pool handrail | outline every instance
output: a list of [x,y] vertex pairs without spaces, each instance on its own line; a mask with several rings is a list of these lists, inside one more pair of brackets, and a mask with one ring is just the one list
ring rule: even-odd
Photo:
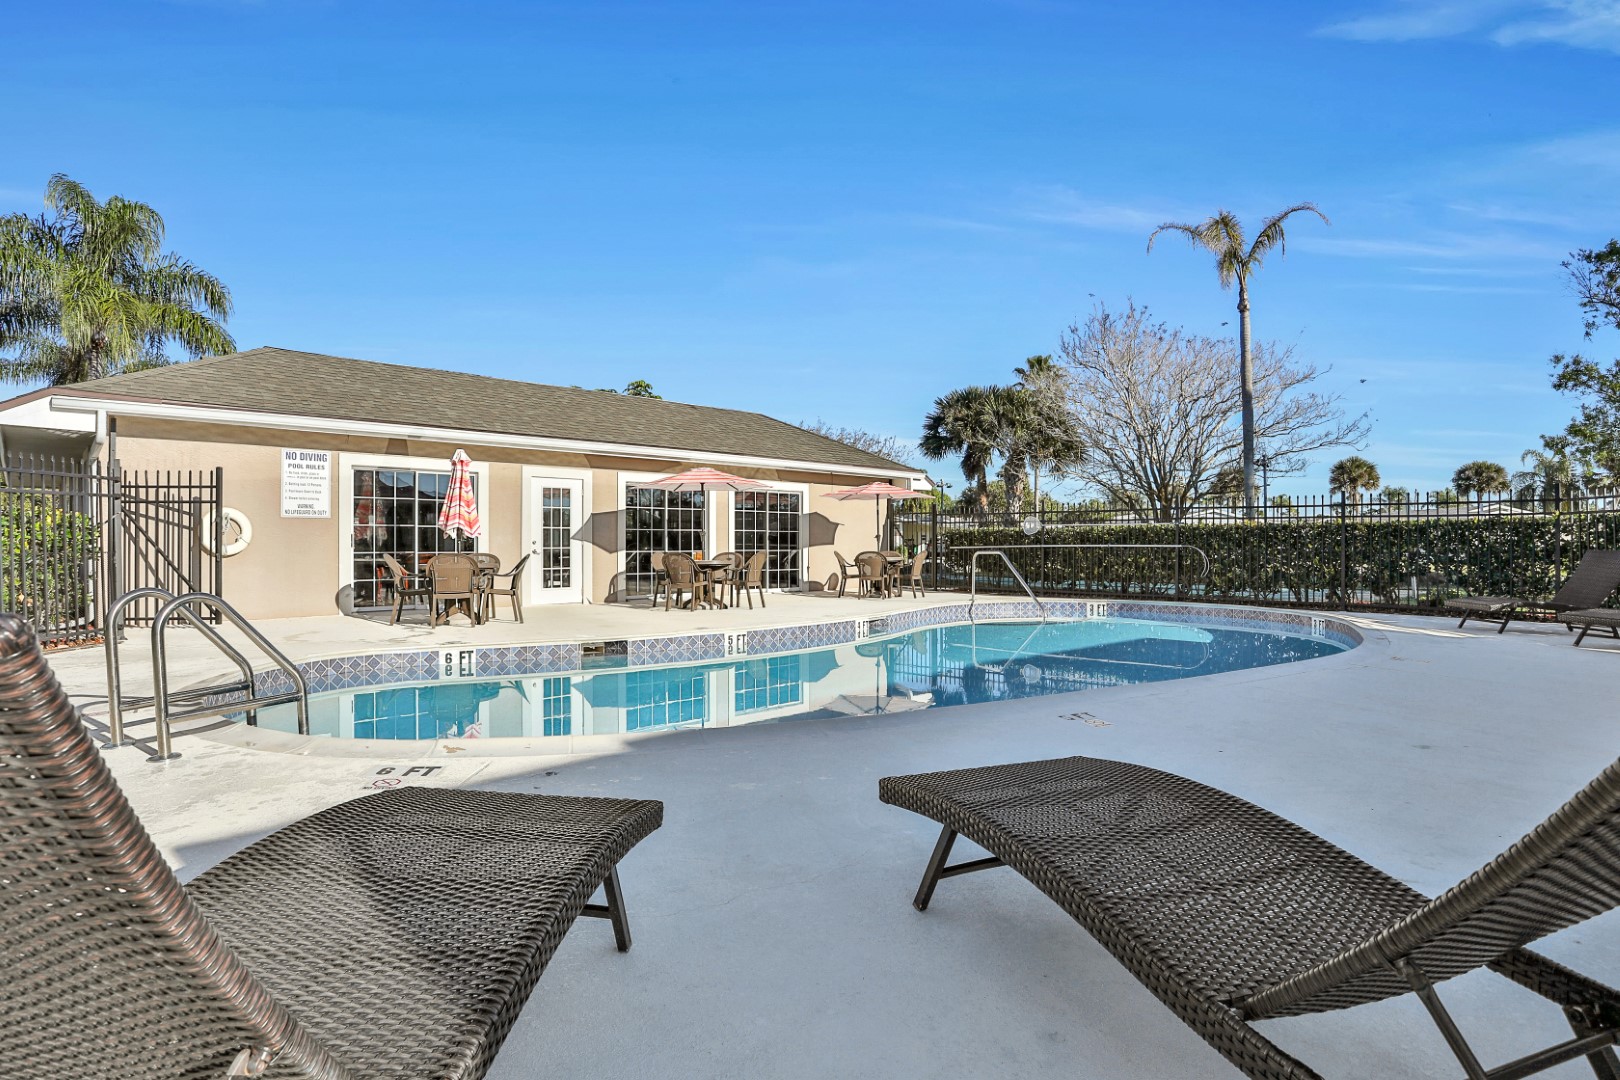
[[1007,551],[1034,550],[1103,549],[1148,549],[1175,550],[1188,549],[1198,554],[1202,564],[1198,579],[1207,579],[1212,563],[1203,548],[1191,544],[1173,543],[1169,544],[1042,544],[970,546],[955,550],[970,551],[970,599],[968,617],[970,622],[977,596],[978,559],[983,555],[994,554],[1000,557],[1024,592],[1038,607],[1043,622],[1047,619],[1045,606],[1006,554]]

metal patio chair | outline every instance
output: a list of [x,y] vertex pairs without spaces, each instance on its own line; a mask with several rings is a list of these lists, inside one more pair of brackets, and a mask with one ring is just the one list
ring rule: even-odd
[[1489,622],[1500,618],[1498,633],[1504,632],[1513,613],[1519,609],[1555,613],[1600,607],[1620,586],[1620,551],[1592,549],[1584,553],[1580,562],[1551,599],[1545,601],[1513,596],[1470,597],[1445,600],[1445,607],[1464,613],[1457,627],[1462,628],[1471,617]]
[[[1257,1080],[1320,1080],[1319,1075],[1256,1032],[1250,1021],[1340,1009],[1416,992],[1470,1079],[1515,1080],[1585,1056],[1600,1080],[1620,1078],[1620,993],[1524,948],[1532,941],[1620,906],[1620,762],[1612,764],[1558,811],[1485,867],[1433,900],[1295,824],[1223,791],[1138,765],[1074,757],[882,779],[879,799],[939,821],[943,828],[913,903],[925,911],[939,879],[1005,865],[1017,870],[1073,917],[1190,1027],[1248,1076]],[[1574,1037],[1492,1070],[1483,1069],[1437,996],[1434,984],[1484,966],[1561,1005]],[[990,857],[946,864],[958,833],[986,849]]]
[[[39,650],[32,628],[15,615],[0,615],[0,962],[6,974],[5,1023],[0,1025],[0,1070],[8,1080],[211,1080],[258,1076],[268,1080],[480,1080],[563,937],[579,915],[611,918],[620,951],[631,944],[615,867],[627,852],[662,823],[661,802],[407,787],[373,793],[315,814],[259,840],[182,886],[143,829]],[[600,885],[606,904],[587,902]]]

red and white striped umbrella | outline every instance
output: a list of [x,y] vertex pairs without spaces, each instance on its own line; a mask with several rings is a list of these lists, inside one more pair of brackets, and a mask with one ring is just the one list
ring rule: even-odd
[[483,529],[480,515],[474,492],[471,471],[471,460],[464,450],[458,449],[453,456],[449,487],[438,517],[438,527],[448,536],[455,538],[458,533],[466,539],[480,536]]
[[904,489],[886,482],[879,481],[860,486],[826,493],[824,497],[845,501],[858,500],[874,500],[876,539],[878,546],[882,547],[881,501],[895,501],[929,497],[929,493]]
[[769,486],[759,481],[741,477],[708,467],[698,467],[676,474],[638,485],[672,491],[703,491],[723,488],[733,490],[757,489]]

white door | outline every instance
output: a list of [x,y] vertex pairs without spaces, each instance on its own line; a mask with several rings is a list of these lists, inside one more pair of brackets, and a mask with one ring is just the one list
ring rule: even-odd
[[583,603],[585,596],[585,571],[581,535],[584,525],[583,502],[583,484],[582,480],[531,475],[528,480],[527,529],[529,562],[525,571],[524,597],[527,603]]

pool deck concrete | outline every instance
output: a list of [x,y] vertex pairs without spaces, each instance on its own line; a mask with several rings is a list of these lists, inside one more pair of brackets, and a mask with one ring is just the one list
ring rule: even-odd
[[[944,881],[926,915],[908,903],[938,830],[931,822],[877,802],[876,783],[884,775],[1074,754],[1130,760],[1177,772],[1237,793],[1298,822],[1430,894],[1455,883],[1531,828],[1616,756],[1620,645],[1592,638],[1578,651],[1556,626],[1516,624],[1504,635],[1425,617],[1352,617],[1368,640],[1350,653],[1291,665],[1065,695],[909,713],[668,733],[596,755],[466,759],[447,754],[426,784],[664,799],[667,822],[620,865],[636,944],[620,956],[605,925],[586,919],[570,931],[489,1075],[496,1080],[549,1076],[632,1078],[1238,1077],[1054,905],[1010,870]],[[301,815],[363,793],[384,768],[399,773],[420,761],[295,756],[186,739],[181,760],[151,765],[135,747],[108,751],[108,759],[145,823],[184,878]],[[1259,1024],[1278,1044],[1330,1078],[1455,1076],[1461,1072],[1413,996],[1349,1011]],[[1557,1009],[1494,975],[1475,973],[1446,984],[1442,994],[1488,1066],[1568,1036]],[[333,619],[267,624],[297,658],[372,647],[425,632]],[[1620,982],[1620,919],[1611,914],[1543,941],[1540,950],[1601,980]],[[103,689],[99,651],[52,657],[69,690],[95,714]],[[572,625],[616,625],[624,611],[571,609]],[[748,613],[669,614],[696,622]],[[1574,1062],[1544,1076],[1591,1076]],[[798,616],[773,596],[769,618]]]

